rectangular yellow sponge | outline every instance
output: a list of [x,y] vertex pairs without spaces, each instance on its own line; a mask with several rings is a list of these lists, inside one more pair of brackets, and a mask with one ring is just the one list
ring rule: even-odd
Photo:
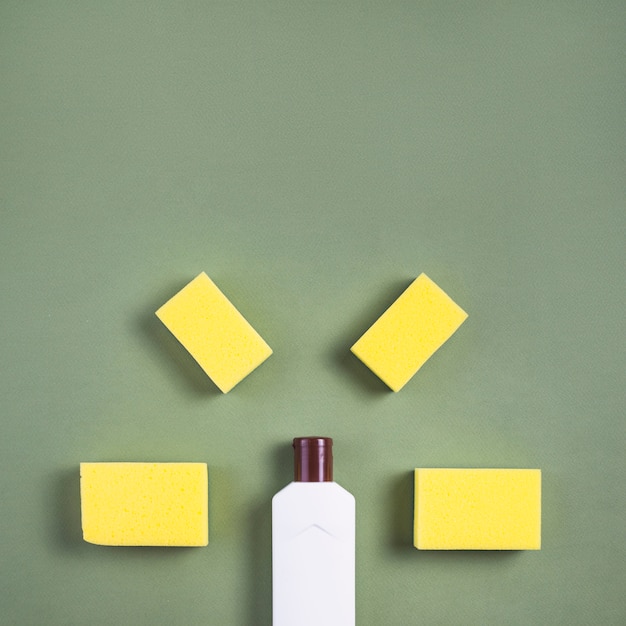
[[271,355],[272,350],[256,331],[204,272],[194,279],[156,311],[156,315],[185,348],[222,392],[226,393]]
[[467,317],[467,313],[456,304],[443,290],[424,274],[420,274],[412,283],[352,347],[351,351],[387,385],[394,391],[399,391],[432,355],[457,329]]
[[414,544],[416,548],[428,550],[539,550],[541,546],[541,471],[537,469],[426,469],[415,469],[415,493]]
[[208,542],[208,472],[206,463],[80,463],[81,514],[84,540],[93,544],[116,546],[206,546]]

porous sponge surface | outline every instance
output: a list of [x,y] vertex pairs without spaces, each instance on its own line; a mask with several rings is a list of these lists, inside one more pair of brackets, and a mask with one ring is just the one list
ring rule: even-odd
[[415,469],[415,496],[414,545],[419,549],[460,550],[464,549],[487,550],[538,550],[541,546],[541,471],[537,469],[439,469]]
[[387,385],[394,391],[399,391],[446,340],[454,333],[467,317],[467,313],[452,300],[440,287],[424,274],[421,274],[364,334],[352,347],[351,351]]
[[222,392],[226,393],[257,367],[272,354],[271,348],[219,289],[211,279],[203,272],[194,279],[156,311],[156,315],[185,348]]
[[208,542],[208,472],[206,463],[80,463],[81,514],[84,541],[96,544],[115,546],[206,546]]

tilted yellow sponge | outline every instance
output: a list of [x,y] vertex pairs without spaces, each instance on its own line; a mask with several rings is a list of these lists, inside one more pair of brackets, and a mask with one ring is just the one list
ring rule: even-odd
[[351,351],[387,385],[394,391],[399,391],[440,346],[454,333],[467,317],[467,313],[456,304],[446,293],[424,274],[421,274],[399,297],[365,333],[352,347]]
[[208,542],[208,472],[206,463],[80,463],[81,514],[84,541],[96,544],[115,546],[206,546]]
[[273,351],[248,322],[204,272],[194,279],[156,311],[156,315],[187,350],[222,392],[226,393],[271,355]]
[[416,548],[430,550],[539,550],[541,546],[541,471],[537,469],[434,469],[415,469],[415,493],[414,544]]

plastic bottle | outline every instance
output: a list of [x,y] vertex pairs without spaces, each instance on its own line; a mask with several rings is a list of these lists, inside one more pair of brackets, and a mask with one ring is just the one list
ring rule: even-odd
[[333,480],[332,439],[324,437],[294,438],[294,480],[274,496],[272,502],[272,526],[273,626],[355,626],[355,501],[353,496]]

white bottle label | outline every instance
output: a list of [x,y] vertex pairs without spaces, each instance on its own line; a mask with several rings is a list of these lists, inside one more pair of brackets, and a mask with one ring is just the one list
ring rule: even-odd
[[274,496],[272,503],[273,626],[353,626],[355,622],[355,501],[353,496],[335,482],[292,482]]

